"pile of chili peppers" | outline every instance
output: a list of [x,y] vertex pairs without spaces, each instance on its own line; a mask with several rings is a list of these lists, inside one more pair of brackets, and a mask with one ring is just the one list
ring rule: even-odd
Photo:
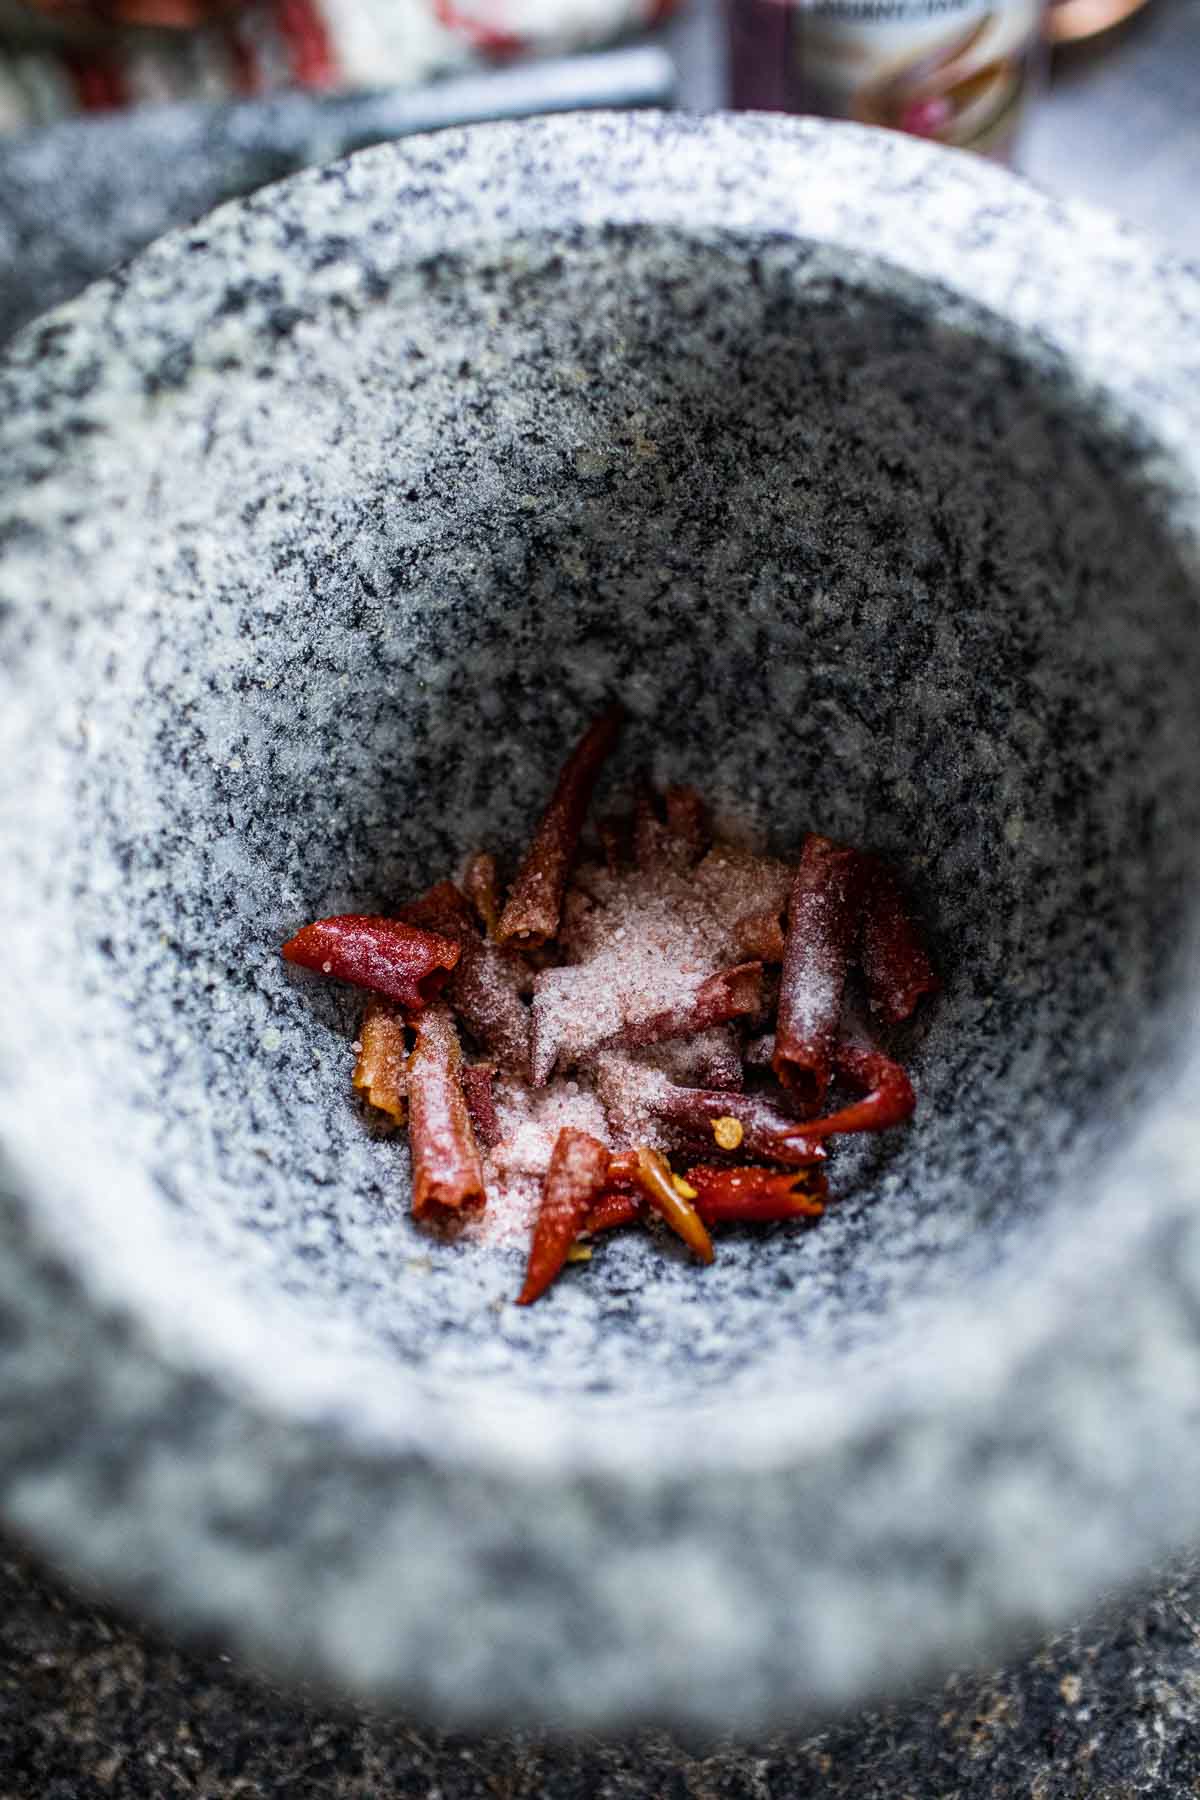
[[[353,1083],[366,1100],[409,1131],[414,1216],[433,1220],[467,1216],[489,1201],[484,1166],[502,1144],[496,1078],[536,1095],[560,1065],[591,1071],[601,1098],[612,1087],[606,1136],[568,1124],[558,1130],[544,1169],[520,1305],[540,1297],[568,1262],[587,1259],[586,1239],[657,1214],[703,1263],[714,1259],[710,1227],[821,1216],[825,1206],[828,1139],[900,1125],[914,1110],[914,1091],[905,1070],[876,1042],[876,1030],[905,1022],[938,981],[892,871],[877,858],[809,833],[794,867],[711,842],[704,805],[690,788],[668,789],[663,808],[643,789],[632,823],[600,822],[604,863],[576,872],[594,785],[621,727],[615,708],[595,721],[569,757],[503,904],[493,856],[472,856],[460,885],[445,880],[394,916],[342,915],[308,924],[282,947],[286,960],[368,989]],[[582,1023],[565,1032],[552,996],[588,976],[585,948],[607,896],[643,891],[688,905],[704,890],[710,953],[726,964],[683,983],[672,1002],[606,1006],[604,994],[583,989]],[[684,1040],[705,1053],[683,1082],[652,1059]],[[605,939],[606,971],[626,934],[621,927]],[[848,1091],[844,1103],[826,1111],[835,1083]],[[672,1167],[667,1151],[686,1157],[683,1174]],[[483,1054],[467,1060],[463,1040]]]

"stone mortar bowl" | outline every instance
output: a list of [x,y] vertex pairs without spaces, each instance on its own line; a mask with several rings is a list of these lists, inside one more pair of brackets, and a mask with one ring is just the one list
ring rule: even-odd
[[[1200,1105],[1194,956],[1200,825],[1200,283],[1122,229],[976,162],[885,134],[755,118],[616,117],[479,129],[381,149],[287,182],[172,237],[21,336],[0,371],[4,997],[0,1042],[0,1517],[78,1576],[172,1629],[437,1720],[615,1727],[647,1716],[710,1729],[809,1719],[1061,1621],[1200,1527]],[[512,1307],[523,1256],[436,1242],[409,1221],[405,1148],[367,1125],[347,1086],[358,998],[282,965],[277,946],[303,920],[413,894],[478,845],[517,852],[571,738],[610,695],[630,710],[615,783],[642,766],[698,784],[787,849],[813,826],[894,857],[931,925],[945,988],[908,1045],[921,1096],[916,1123],[840,1159],[840,1202],[814,1230],[727,1234],[708,1272],[631,1234],[526,1312]]]

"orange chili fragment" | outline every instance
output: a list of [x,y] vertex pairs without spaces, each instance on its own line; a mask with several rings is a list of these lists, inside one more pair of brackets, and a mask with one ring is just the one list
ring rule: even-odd
[[544,1293],[563,1267],[593,1205],[602,1193],[608,1175],[609,1151],[599,1140],[574,1127],[564,1127],[558,1134],[544,1183],[541,1203],[533,1235],[525,1281],[516,1302],[527,1306]]
[[826,1185],[823,1174],[807,1171],[780,1172],[756,1166],[733,1168],[702,1166],[689,1168],[686,1179],[696,1190],[695,1209],[706,1225],[742,1222],[766,1222],[799,1217],[818,1217],[823,1214]]
[[461,1049],[451,1013],[443,1004],[434,1004],[415,1022],[416,1042],[408,1063],[409,1137],[413,1174],[412,1213],[417,1218],[437,1208],[454,1210],[482,1205],[485,1197],[481,1167],[461,1081]]
[[387,1001],[373,995],[367,1000],[359,1035],[360,1048],[352,1079],[353,1085],[374,1107],[386,1113],[398,1124],[403,1125],[407,1118],[406,1082],[405,1069],[408,1053],[403,1020]]
[[600,716],[589,728],[565,764],[511,890],[495,934],[500,943],[536,947],[554,938],[558,932],[563,896],[591,796],[602,765],[616,742],[622,713],[614,707]]
[[861,866],[858,854],[814,833],[807,835],[790,893],[773,1062],[777,1078],[806,1102],[818,1103],[829,1086],[849,956],[856,935],[861,889]]
[[288,961],[388,996],[412,1011],[428,1005],[459,961],[459,946],[442,935],[387,917],[354,914],[330,917],[305,926],[281,947],[283,956]]
[[859,959],[873,1010],[889,1023],[896,1024],[911,1016],[922,995],[936,991],[940,985],[893,872],[875,857],[862,858],[867,884]]
[[640,1194],[615,1189],[604,1192],[589,1212],[583,1229],[586,1234],[592,1235],[635,1222],[645,1217],[646,1203]]
[[710,1264],[715,1259],[711,1239],[694,1205],[676,1190],[669,1164],[663,1154],[644,1145],[611,1158],[608,1167],[609,1179],[623,1177],[635,1181],[645,1194],[651,1205],[703,1263]]

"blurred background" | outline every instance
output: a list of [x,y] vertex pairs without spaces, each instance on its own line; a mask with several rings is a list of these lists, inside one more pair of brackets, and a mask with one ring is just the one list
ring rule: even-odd
[[0,339],[165,229],[298,167],[410,131],[479,119],[598,106],[753,106],[845,116],[898,128],[1011,163],[1054,192],[1105,204],[1192,258],[1200,246],[1200,0],[886,0],[575,0],[0,0]]

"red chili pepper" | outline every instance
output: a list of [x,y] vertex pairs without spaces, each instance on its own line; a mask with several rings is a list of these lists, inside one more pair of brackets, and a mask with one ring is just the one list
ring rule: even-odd
[[489,1063],[462,1066],[461,1079],[469,1117],[477,1143],[488,1149],[493,1147],[500,1141],[501,1133],[491,1085],[496,1072],[495,1064]]
[[542,1295],[564,1266],[570,1251],[608,1177],[609,1152],[601,1142],[582,1131],[568,1126],[559,1132],[544,1183],[542,1199],[532,1239],[526,1277],[516,1304],[528,1305]]
[[861,866],[858,854],[814,833],[806,838],[790,894],[773,1063],[778,1079],[806,1102],[819,1102],[829,1086],[848,961],[856,933],[861,895]]
[[722,1090],[701,1090],[666,1084],[648,1094],[647,1105],[656,1117],[678,1130],[681,1142],[695,1147],[714,1145],[713,1122],[732,1117],[742,1126],[743,1136],[738,1150],[743,1153],[803,1167],[826,1159],[825,1145],[810,1137],[808,1123],[794,1120],[766,1097]]
[[839,1042],[835,1055],[836,1070],[844,1079],[866,1090],[865,1097],[823,1118],[805,1121],[802,1129],[809,1138],[822,1138],[841,1133],[881,1130],[903,1123],[911,1116],[915,1106],[915,1094],[910,1080],[903,1068],[885,1053],[862,1039],[856,1037]]
[[531,1025],[530,1012],[521,996],[531,976],[517,954],[482,938],[471,905],[455,884],[447,880],[434,885],[425,895],[399,909],[405,922],[436,932],[458,945],[461,957],[447,985],[446,995],[462,1022],[490,1056],[511,1072],[523,1076],[528,1072]]
[[621,721],[620,710],[613,708],[601,715],[586,732],[564,766],[509,895],[495,935],[500,943],[536,947],[556,937],[559,927],[563,897],[589,803],[601,767],[615,744]]
[[456,1210],[483,1205],[485,1195],[479,1157],[469,1118],[461,1077],[461,1050],[451,1014],[445,1005],[438,1003],[424,1012],[416,1023],[416,1041],[406,1070],[409,1111],[409,1140],[413,1172],[412,1213],[418,1218],[437,1208]]
[[922,995],[936,991],[940,985],[894,874],[885,864],[872,856],[862,859],[868,877],[859,957],[874,1011],[893,1025],[910,1017]]
[[703,982],[687,1002],[625,1027],[610,1040],[614,1047],[645,1047],[671,1038],[693,1035],[734,1018],[754,1014],[761,1009],[763,993],[763,970],[760,962],[748,962],[717,973]]
[[413,1011],[429,1004],[459,960],[459,946],[444,936],[386,917],[350,914],[325,918],[305,927],[281,947],[286,960],[388,996]]
[[398,916],[406,923],[438,934],[458,944],[463,938],[478,934],[472,909],[466,897],[451,880],[441,880],[424,894],[398,908]]
[[742,1222],[765,1222],[798,1217],[818,1217],[823,1214],[826,1185],[823,1175],[800,1171],[779,1172],[756,1166],[729,1168],[702,1165],[688,1169],[685,1181],[696,1190],[695,1209],[706,1225]]
[[645,1217],[646,1203],[639,1193],[612,1189],[602,1194],[589,1212],[583,1229],[587,1234],[592,1235],[629,1224]]

